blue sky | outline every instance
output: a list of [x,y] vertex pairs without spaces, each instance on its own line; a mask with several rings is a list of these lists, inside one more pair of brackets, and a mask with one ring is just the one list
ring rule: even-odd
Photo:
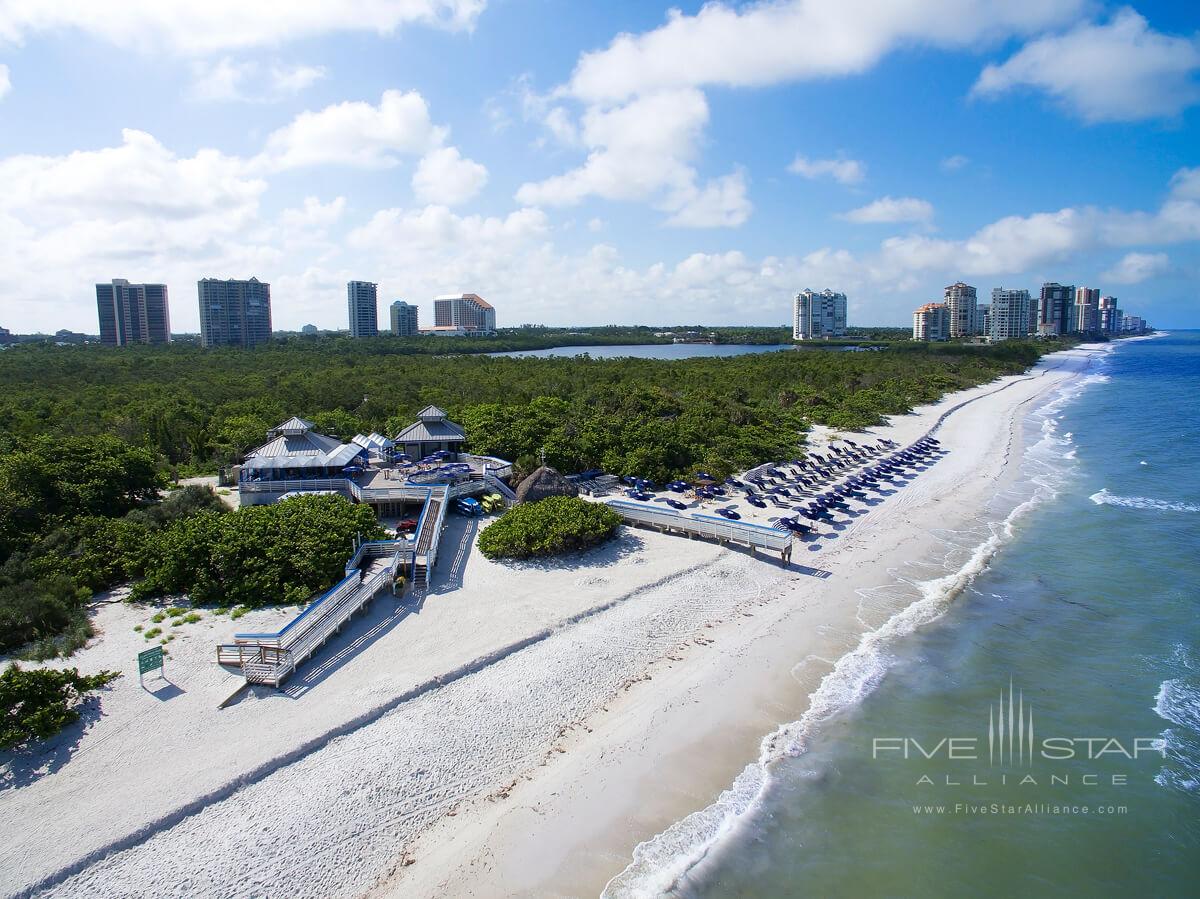
[[194,281],[203,276],[257,277],[272,282],[275,327],[345,327],[345,281],[379,281],[382,305],[400,297],[430,310],[437,293],[478,292],[497,306],[499,324],[710,323],[784,324],[797,289],[833,287],[849,294],[851,323],[906,325],[912,310],[961,277],[985,295],[997,285],[1037,288],[1044,279],[1097,287],[1159,325],[1200,327],[1200,111],[1200,14],[1192,3],[1111,5],[1075,0],[910,0],[906,4],[840,0],[661,7],[645,2],[586,4],[544,0],[297,0],[282,7],[218,0],[201,5],[149,0],[116,0],[102,5],[0,0],[0,324],[17,331],[96,330],[93,283],[117,277],[169,283],[174,330],[198,328]]

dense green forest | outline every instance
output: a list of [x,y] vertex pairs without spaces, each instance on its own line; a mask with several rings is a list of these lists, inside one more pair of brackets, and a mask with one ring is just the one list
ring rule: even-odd
[[264,441],[267,428],[297,413],[314,421],[319,429],[346,438],[360,431],[397,432],[426,404],[438,404],[466,426],[473,448],[516,458],[547,450],[547,462],[567,471],[595,466],[654,477],[684,471],[692,463],[727,468],[798,450],[798,432],[807,420],[844,428],[862,427],[951,391],[1025,368],[1036,359],[1040,348],[1025,342],[988,347],[908,344],[874,352],[788,352],[687,360],[524,358],[478,355],[442,357],[398,353],[388,340],[288,342],[251,351],[186,346],[121,348],[24,346],[0,353],[0,452],[16,451],[40,435],[107,435],[157,454],[178,472],[210,472]]
[[251,351],[202,349],[194,346],[108,348],[27,344],[0,354],[0,648],[40,656],[70,651],[88,638],[86,606],[93,592],[133,579],[138,599],[182,591],[213,605],[297,602],[336,581],[351,534],[375,532],[366,510],[341,500],[295,501],[265,510],[226,511],[210,490],[185,490],[158,501],[172,474],[214,471],[264,441],[267,429],[295,414],[312,419],[320,430],[347,438],[358,432],[396,433],[426,404],[438,404],[466,428],[470,450],[511,458],[526,472],[541,460],[565,472],[595,467],[662,480],[703,469],[720,476],[772,458],[792,458],[803,451],[804,432],[813,422],[844,429],[858,429],[953,391],[1023,370],[1056,344],[1008,343],[991,347],[900,343],[868,352],[795,351],[680,360],[503,357],[406,353],[402,341],[330,339],[285,341]]

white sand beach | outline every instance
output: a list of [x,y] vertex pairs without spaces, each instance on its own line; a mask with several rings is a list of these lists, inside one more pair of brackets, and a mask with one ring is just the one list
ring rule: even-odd
[[[632,862],[635,847],[713,803],[762,754],[797,737],[790,731],[762,744],[779,726],[802,719],[827,675],[923,595],[893,586],[922,579],[947,552],[948,533],[977,527],[981,510],[1014,479],[1022,418],[1029,406],[1085,373],[1100,348],[1087,346],[1047,357],[1029,374],[1000,380],[898,418],[868,434],[910,444],[945,417],[937,434],[948,454],[879,503],[856,505],[853,519],[795,547],[791,566],[737,549],[631,528],[609,546],[566,560],[515,565],[488,562],[473,545],[478,522],[451,517],[429,593],[418,601],[380,598],[279,691],[259,687],[219,710],[238,680],[215,663],[215,647],[236,631],[276,627],[295,610],[256,611],[235,622],[214,614],[175,629],[164,681],[150,676],[139,686],[134,659],[149,644],[133,626],[149,625],[153,610],[109,602],[96,608],[97,640],[65,663],[86,672],[115,667],[125,673],[74,726],[36,753],[8,758],[0,772],[0,813],[10,825],[0,856],[0,893],[7,895],[118,896],[596,896]],[[703,833],[705,822],[694,818],[683,842]],[[937,612],[921,606],[904,627]]]

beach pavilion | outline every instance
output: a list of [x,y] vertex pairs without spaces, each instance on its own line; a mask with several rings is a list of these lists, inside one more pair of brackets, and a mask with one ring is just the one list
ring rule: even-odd
[[355,442],[343,444],[339,439],[316,432],[312,423],[294,416],[268,432],[269,441],[249,454],[241,468],[240,481],[245,482],[282,481],[344,478],[347,467],[365,465],[370,450]]
[[449,420],[446,412],[433,404],[422,409],[418,416],[418,421],[409,426],[396,435],[394,442],[397,451],[405,453],[414,460],[424,459],[438,451],[445,451],[456,455],[461,452],[466,439],[463,427]]

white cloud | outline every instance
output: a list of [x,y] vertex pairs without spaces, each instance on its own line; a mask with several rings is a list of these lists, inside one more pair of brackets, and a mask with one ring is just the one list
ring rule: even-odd
[[547,234],[548,223],[545,213],[535,208],[518,209],[505,217],[460,216],[443,206],[431,205],[419,210],[387,209],[376,212],[367,224],[351,231],[346,242],[356,249],[375,249],[402,255],[407,252],[415,253],[417,259],[427,258],[426,252],[466,253],[510,249]]
[[932,219],[934,212],[932,205],[928,201],[910,197],[895,198],[886,196],[871,203],[843,214],[839,217],[845,220],[856,224],[877,223],[895,223],[908,222],[927,223]]
[[[1064,263],[1084,253],[1100,249],[1200,241],[1200,169],[1181,169],[1172,179],[1166,199],[1156,212],[1126,211],[1091,207],[1065,208],[1058,211],[1006,217],[983,227],[964,240],[937,239],[916,235],[888,238],[881,246],[879,264],[890,271],[915,272],[927,270],[957,271],[967,275],[1018,275],[1052,263]],[[1136,259],[1129,270],[1130,275],[1138,270]],[[1147,263],[1152,269],[1157,261]],[[1120,264],[1114,271],[1122,273]]]
[[339,221],[344,213],[346,205],[346,199],[340,196],[327,203],[321,203],[317,197],[309,196],[304,199],[300,207],[285,209],[279,216],[280,225],[293,231],[316,228],[325,229]]
[[327,70],[322,66],[317,66],[300,64],[290,65],[275,63],[270,67],[269,76],[272,93],[279,96],[289,96],[301,92],[317,82],[327,77]]
[[1102,279],[1121,284],[1137,284],[1164,273],[1170,269],[1169,257],[1164,253],[1145,253],[1133,252],[1127,254],[1110,269],[1102,274]]
[[11,86],[10,73],[7,65],[0,64],[0,100],[11,91]]
[[[739,171],[699,186],[699,176],[692,164],[700,134],[708,119],[708,104],[700,91],[688,90],[651,93],[614,108],[590,107],[584,112],[578,131],[578,142],[589,150],[585,163],[558,176],[521,185],[515,198],[525,205],[571,206],[591,196],[620,201],[652,200],[657,208],[669,214],[668,224],[690,227],[710,227],[742,224],[752,208],[745,196],[745,176]],[[566,122],[561,122],[558,130],[566,134]]]
[[797,155],[787,168],[789,172],[800,175],[811,180],[829,176],[841,184],[849,185],[859,183],[864,180],[866,173],[866,165],[858,160],[848,159],[812,159]]
[[205,54],[226,50],[278,45],[284,42],[344,31],[367,31],[386,35],[407,24],[421,24],[453,30],[471,29],[485,6],[485,0],[344,0],[334,3],[323,0],[291,0],[285,3],[238,0],[207,0],[203,2],[172,2],[168,0],[110,0],[100,3],[53,0],[0,0],[0,41],[19,43],[34,33],[69,30],[78,31],[125,48],[142,51],[166,45],[168,49],[182,53]]
[[306,111],[268,137],[265,150],[256,163],[265,170],[275,171],[313,165],[334,164],[370,168],[386,168],[397,164],[399,155],[421,155],[441,145],[447,134],[446,129],[433,125],[426,102],[418,92],[384,91],[378,107],[363,101],[349,101],[329,106],[317,112]]
[[1021,86],[1043,90],[1065,107],[1087,122],[1131,121],[1177,115],[1200,98],[1200,90],[1194,77],[1200,70],[1200,40],[1195,36],[1189,38],[1164,35],[1149,28],[1147,20],[1130,8],[1120,9],[1107,25],[1085,23],[1064,34],[1035,39],[1002,64],[986,66],[972,90],[973,96],[994,97]]
[[944,158],[939,164],[941,169],[946,172],[954,172],[960,170],[968,165],[970,160],[966,155],[957,154]]
[[469,159],[464,159],[456,147],[445,147],[428,152],[421,160],[412,178],[412,185],[415,195],[421,202],[451,206],[458,205],[472,199],[487,183],[488,175],[486,167]]
[[182,221],[212,213],[219,219],[223,208],[231,218],[254,208],[267,185],[264,181],[247,175],[244,161],[212,150],[200,150],[193,157],[179,158],[148,133],[125,129],[120,147],[75,152],[62,156],[18,155],[0,159],[0,210],[18,211],[35,221],[62,222],[65,211],[81,218],[155,217],[166,222]]
[[744,172],[739,169],[731,174],[711,180],[701,188],[690,185],[667,200],[665,208],[674,212],[667,220],[668,225],[693,228],[738,227],[750,217],[753,207],[746,195],[747,187]]
[[620,34],[607,48],[582,55],[564,92],[588,103],[617,102],[652,91],[715,85],[741,87],[853,74],[868,70],[890,51],[903,46],[971,47],[988,38],[1030,33],[1067,21],[1084,6],[1083,0],[1010,0],[1001,4],[987,0],[912,0],[906,3],[885,4],[839,0],[791,0],[787,2],[759,2],[736,9],[718,2],[706,4],[694,16],[672,10],[663,26],[640,35]]

